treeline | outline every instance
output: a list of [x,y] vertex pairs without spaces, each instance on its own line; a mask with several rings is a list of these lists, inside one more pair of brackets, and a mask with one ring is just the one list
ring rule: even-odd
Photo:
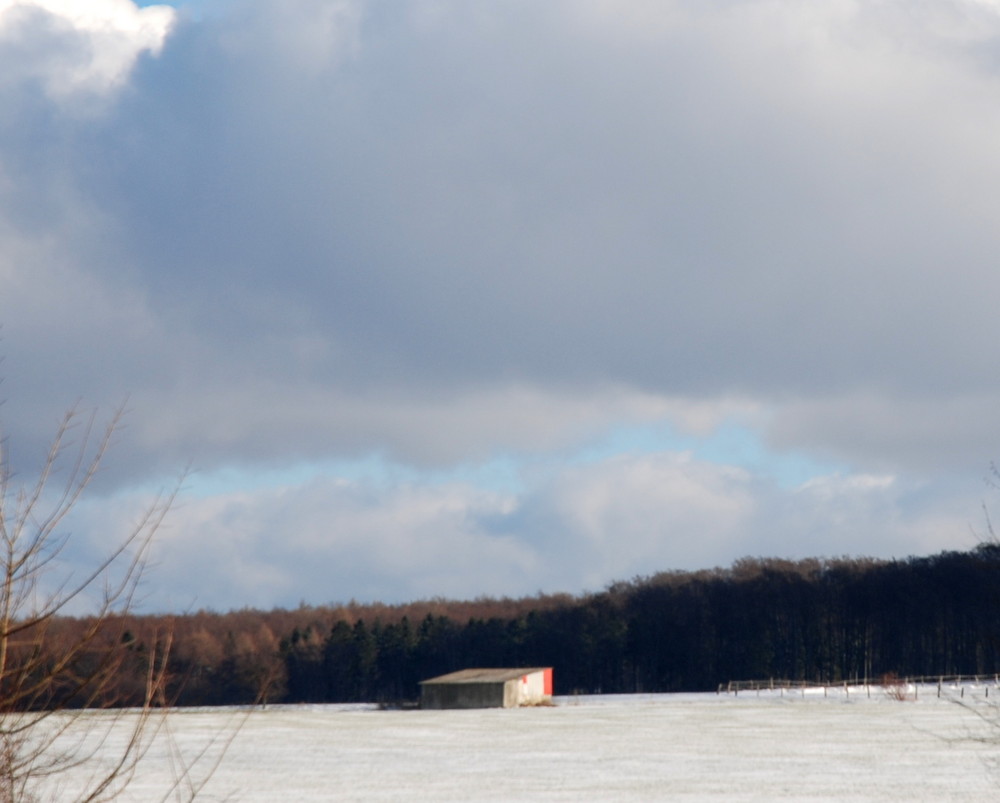
[[830,682],[898,675],[990,674],[1000,671],[1000,545],[984,545],[972,551],[893,561],[866,559],[809,560],[743,559],[728,569],[664,573],[615,584],[600,593],[465,602],[434,600],[399,606],[357,604],[265,612],[249,610],[220,614],[204,612],[173,618],[147,617],[130,622],[124,641],[136,657],[131,664],[141,674],[143,657],[170,635],[171,701],[181,705],[238,704],[257,701],[282,702],[398,701],[417,698],[421,679],[472,666],[554,666],[555,693],[615,693],[713,690],[727,680],[776,678]]

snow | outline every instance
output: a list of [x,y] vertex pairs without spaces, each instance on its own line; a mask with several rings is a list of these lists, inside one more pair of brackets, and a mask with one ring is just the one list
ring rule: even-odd
[[[650,695],[556,698],[556,707],[465,711],[383,711],[371,706],[279,706],[234,717],[233,710],[205,709],[172,711],[166,720],[175,747],[190,759],[214,738],[207,760],[231,739],[222,761],[205,786],[199,800],[392,801],[406,799],[442,801],[644,801],[661,798],[676,801],[994,801],[1000,788],[1000,708],[983,699],[983,689],[968,689],[960,704],[953,688],[939,700],[935,687],[924,687],[914,700],[901,702],[863,689],[745,693],[734,695]],[[123,799],[138,801],[160,800],[173,777],[166,739],[158,739]],[[209,773],[205,760],[193,775]]]

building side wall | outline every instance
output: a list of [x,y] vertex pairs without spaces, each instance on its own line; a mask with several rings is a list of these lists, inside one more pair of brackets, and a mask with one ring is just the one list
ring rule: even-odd
[[517,684],[517,701],[515,705],[536,704],[551,697],[551,681],[547,677],[547,670],[524,675],[516,681],[511,681]]
[[517,707],[521,703],[520,691],[521,679],[512,679],[504,682],[503,708],[510,708]]
[[465,683],[451,684],[443,683],[441,684],[424,684],[421,688],[421,707],[427,709],[466,709],[500,707],[506,707],[506,684],[496,683]]

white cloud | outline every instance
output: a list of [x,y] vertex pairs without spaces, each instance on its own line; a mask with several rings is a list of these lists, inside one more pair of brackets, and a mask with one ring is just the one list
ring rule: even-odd
[[861,474],[849,476],[826,476],[813,478],[804,483],[798,488],[799,492],[815,494],[825,499],[830,500],[847,493],[884,490],[889,488],[897,481],[891,476],[881,476]]
[[[159,533],[145,606],[159,608],[296,605],[299,601],[334,602],[356,598],[391,602],[438,596],[463,598],[601,589],[611,582],[667,570],[727,566],[740,557],[777,555],[792,558],[848,554],[896,557],[973,546],[965,511],[973,505],[969,497],[926,499],[922,510],[915,511],[906,497],[928,490],[903,486],[892,478],[853,475],[819,478],[798,489],[783,489],[734,467],[697,460],[687,453],[624,455],[576,466],[555,465],[517,492],[488,490],[468,483],[413,480],[396,483],[319,476],[300,484],[182,498]],[[96,535],[88,549],[97,554],[132,522],[145,497],[135,495],[88,502],[73,526]]]
[[624,455],[561,472],[551,483],[536,490],[526,501],[518,526],[524,525],[546,544],[546,552],[570,589],[599,588],[612,581],[668,568],[691,568],[729,561],[723,556],[742,554],[740,540],[751,536],[746,530],[756,509],[751,477],[741,469],[699,461],[682,452],[644,455]]
[[154,604],[221,606],[234,599],[261,606],[296,604],[299,600],[344,601],[351,598],[399,601],[421,597],[499,595],[523,586],[525,577],[542,578],[535,549],[513,537],[492,535],[475,526],[475,518],[505,510],[507,499],[467,486],[397,487],[387,491],[332,478],[292,488],[262,490],[254,494],[236,494],[181,502],[160,536],[156,550],[159,593]]
[[103,95],[114,91],[123,85],[137,58],[145,51],[155,55],[160,52],[176,18],[175,10],[165,5],[140,8],[129,0],[0,0],[0,52],[6,51],[8,57],[2,59],[4,74],[0,81],[4,84],[31,80],[40,82],[52,97],[59,99],[81,92]]

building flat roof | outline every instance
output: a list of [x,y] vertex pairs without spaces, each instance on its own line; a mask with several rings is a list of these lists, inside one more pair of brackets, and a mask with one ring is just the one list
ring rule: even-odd
[[426,684],[495,683],[516,679],[528,674],[544,671],[551,667],[533,667],[529,668],[474,668],[457,671],[426,680],[421,681],[421,685]]

